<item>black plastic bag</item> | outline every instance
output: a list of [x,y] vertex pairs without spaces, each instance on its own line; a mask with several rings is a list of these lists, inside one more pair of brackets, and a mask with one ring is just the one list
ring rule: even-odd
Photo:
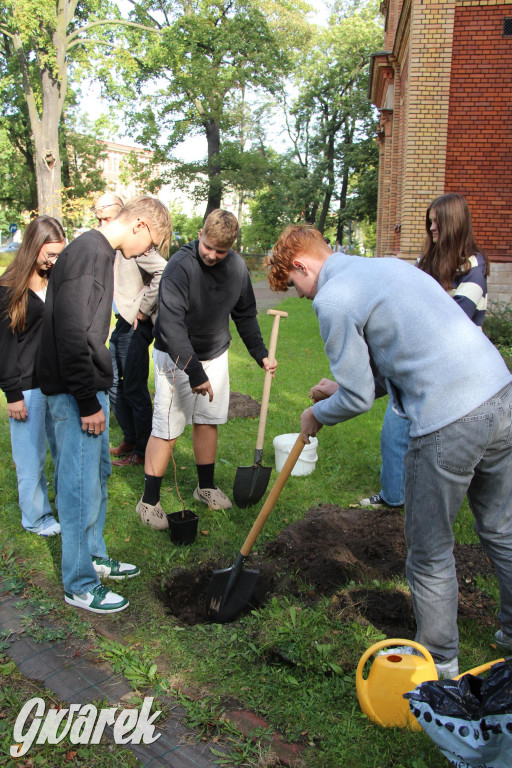
[[424,682],[403,696],[408,700],[411,711],[421,726],[456,768],[512,768],[512,658],[492,666],[486,677],[465,674],[458,681],[450,679]]

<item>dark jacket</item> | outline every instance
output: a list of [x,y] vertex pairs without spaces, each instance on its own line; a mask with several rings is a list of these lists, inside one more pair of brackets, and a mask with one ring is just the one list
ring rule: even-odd
[[88,416],[101,410],[96,394],[99,390],[106,390],[112,385],[113,375],[110,352],[105,344],[109,334],[112,310],[113,290],[113,267],[115,252],[101,232],[92,229],[70,243],[60,255],[52,271],[46,299],[46,309],[38,357],[38,373],[41,389],[45,395],[67,393],[72,394],[77,402],[81,416]]
[[188,374],[191,388],[195,387],[209,380],[200,361],[214,359],[220,356],[229,346],[231,339],[229,320],[231,316],[243,341],[251,355],[260,366],[267,353],[256,317],[257,312],[254,294],[246,264],[240,255],[230,250],[225,258],[216,265],[208,267],[202,261],[198,252],[199,240],[183,246],[170,260],[165,268],[160,281],[158,311],[154,332],[156,348],[169,354],[172,360]]
[[36,371],[36,358],[42,327],[44,308],[44,302],[29,288],[28,293],[26,321],[23,331],[19,332],[10,330],[10,319],[6,311],[9,298],[9,288],[0,285],[0,386],[6,396],[8,403],[17,402],[23,399],[23,390],[35,389],[39,387]]

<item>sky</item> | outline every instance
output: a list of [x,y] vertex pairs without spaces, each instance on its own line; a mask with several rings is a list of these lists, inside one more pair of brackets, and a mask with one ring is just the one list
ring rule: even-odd
[[[102,113],[108,111],[108,106],[100,97],[100,89],[98,84],[92,82],[83,89],[84,95],[80,102],[81,110],[88,115],[89,119],[94,120]],[[207,149],[205,136],[195,136],[185,141],[176,149],[175,154],[178,159],[189,162],[205,155]],[[326,25],[329,15],[329,10],[325,0],[307,0],[313,9],[311,17],[312,22],[322,26]],[[130,137],[126,136],[121,129],[117,135],[109,136],[110,140],[135,146],[136,142]],[[277,135],[271,141],[277,144],[281,141]],[[119,0],[122,7],[124,0]]]

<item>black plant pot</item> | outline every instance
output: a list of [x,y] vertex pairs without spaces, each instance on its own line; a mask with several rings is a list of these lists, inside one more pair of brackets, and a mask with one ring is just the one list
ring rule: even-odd
[[196,537],[198,524],[198,515],[189,509],[177,512],[168,513],[167,517],[169,528],[169,533],[171,541],[175,544],[189,544],[193,543]]

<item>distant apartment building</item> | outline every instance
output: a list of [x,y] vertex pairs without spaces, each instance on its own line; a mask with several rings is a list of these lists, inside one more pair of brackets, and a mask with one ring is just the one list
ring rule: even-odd
[[510,302],[512,290],[512,0],[382,0],[381,9],[385,19],[385,49],[372,55],[369,96],[381,113],[377,138],[380,151],[376,256],[392,255],[411,260],[417,259],[425,234],[425,212],[432,199],[446,192],[457,192],[465,196],[472,214],[476,240],[492,261],[489,291],[491,299]]
[[[125,201],[136,195],[145,193],[146,189],[138,184],[136,180],[127,178],[126,170],[129,166],[130,156],[134,153],[138,164],[145,165],[154,163],[154,153],[150,150],[137,146],[107,141],[101,142],[107,153],[105,158],[101,162],[103,175],[107,183],[108,190],[114,192]],[[154,195],[167,205],[178,207],[184,213],[189,216],[203,215],[206,208],[206,200],[198,203],[194,195],[193,183],[191,182],[189,193],[170,183],[164,185]],[[223,206],[237,215],[238,211],[238,202],[233,195],[227,194],[223,200]],[[153,175],[158,176],[160,172],[160,166],[155,166]]]
[[[146,189],[138,183],[136,179],[131,178],[127,170],[130,166],[130,156],[134,154],[137,162],[141,165],[153,164],[154,152],[143,147],[108,141],[101,142],[107,153],[104,159],[100,161],[103,175],[107,183],[107,189],[114,192],[125,201],[137,195],[145,193]],[[201,212],[199,207],[192,196],[172,184],[165,184],[154,195],[168,205],[175,205],[188,215],[196,215]],[[154,176],[160,175],[160,166],[155,165],[154,170]]]

